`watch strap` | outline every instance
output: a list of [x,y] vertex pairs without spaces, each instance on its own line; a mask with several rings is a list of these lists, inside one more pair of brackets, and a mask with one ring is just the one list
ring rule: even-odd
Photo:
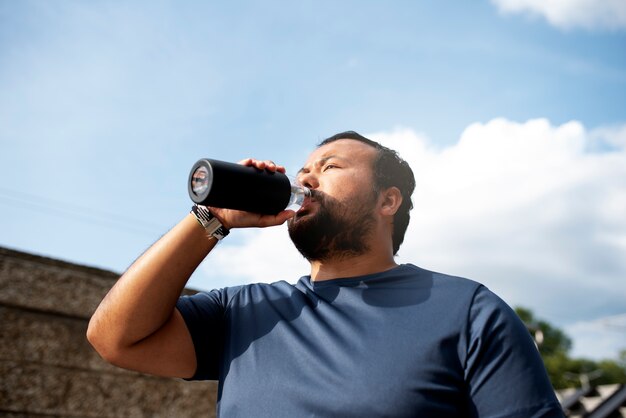
[[225,237],[229,234],[229,230],[223,226],[219,220],[211,213],[207,207],[195,204],[192,207],[191,211],[195,216],[200,225],[205,229],[207,236],[215,238],[219,241]]

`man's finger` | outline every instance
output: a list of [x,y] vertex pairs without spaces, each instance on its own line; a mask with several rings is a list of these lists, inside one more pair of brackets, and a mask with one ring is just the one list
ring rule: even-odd
[[295,215],[295,211],[290,210],[282,211],[276,215],[264,215],[259,218],[258,227],[266,227],[279,225],[291,218]]
[[272,160],[258,160],[251,158],[248,158],[241,160],[237,163],[246,166],[253,166],[261,170],[267,170],[271,172],[277,171],[283,173],[287,172],[284,166],[278,165]]

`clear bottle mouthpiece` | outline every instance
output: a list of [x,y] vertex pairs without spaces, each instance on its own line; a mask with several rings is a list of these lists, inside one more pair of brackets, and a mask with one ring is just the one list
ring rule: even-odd
[[306,197],[310,197],[311,193],[310,189],[301,185],[295,178],[289,177],[291,184],[291,193],[290,197],[289,202],[285,210],[292,210],[297,212],[303,205]]

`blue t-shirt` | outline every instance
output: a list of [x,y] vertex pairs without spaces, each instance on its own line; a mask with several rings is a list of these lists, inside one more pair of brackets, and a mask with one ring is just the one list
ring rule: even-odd
[[181,297],[177,305],[190,331],[195,347],[198,366],[194,379],[219,379],[218,416],[239,417],[563,417],[540,357],[528,332],[515,313],[499,298],[479,283],[425,270],[407,263],[385,272],[353,278],[314,282],[307,276],[301,278],[295,286],[286,282],[246,285]]

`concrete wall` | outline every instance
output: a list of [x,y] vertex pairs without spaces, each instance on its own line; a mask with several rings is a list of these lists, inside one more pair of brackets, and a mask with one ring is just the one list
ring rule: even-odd
[[216,382],[187,382],[177,379],[157,378],[116,368],[102,361],[85,339],[88,319],[119,275],[111,272],[32,255],[0,247],[0,415],[10,417],[215,417]]

